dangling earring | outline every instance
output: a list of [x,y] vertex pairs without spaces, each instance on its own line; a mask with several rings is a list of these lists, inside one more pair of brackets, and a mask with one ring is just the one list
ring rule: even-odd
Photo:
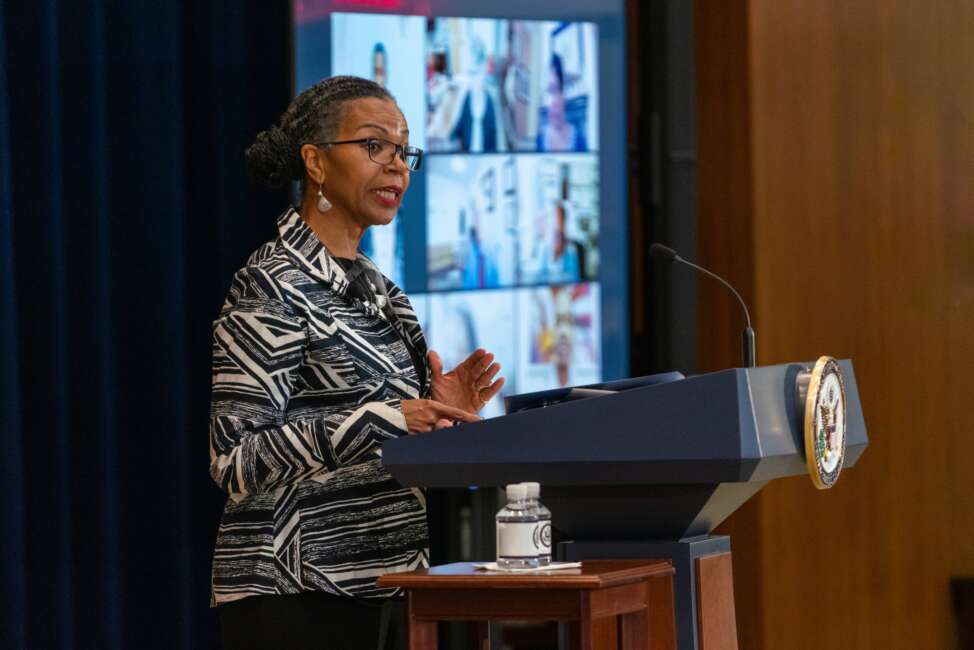
[[332,203],[323,195],[322,184],[319,184],[318,199],[317,204],[317,208],[319,212],[324,213],[332,208]]

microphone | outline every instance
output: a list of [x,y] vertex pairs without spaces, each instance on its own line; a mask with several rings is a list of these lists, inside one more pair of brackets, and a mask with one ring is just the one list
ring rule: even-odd
[[751,326],[749,312],[745,303],[739,294],[731,285],[718,275],[700,266],[681,258],[674,249],[658,243],[653,243],[649,250],[651,256],[666,262],[684,264],[717,280],[729,289],[740,303],[743,309],[747,324],[742,335],[742,351],[744,367],[756,367],[755,333]]

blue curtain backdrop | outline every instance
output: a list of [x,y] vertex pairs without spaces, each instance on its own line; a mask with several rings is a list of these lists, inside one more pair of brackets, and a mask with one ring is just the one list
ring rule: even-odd
[[277,118],[290,97],[289,3],[73,1],[0,1],[0,453],[0,646],[16,648],[199,648],[216,646],[215,618],[208,608],[209,559],[223,498],[208,476],[207,427],[210,327],[234,271],[256,245],[274,235],[274,219],[288,198],[253,187],[245,178],[242,153],[257,132]]

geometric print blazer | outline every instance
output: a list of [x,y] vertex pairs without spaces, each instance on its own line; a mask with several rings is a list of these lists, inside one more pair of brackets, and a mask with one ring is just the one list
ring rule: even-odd
[[[360,254],[389,304],[385,311],[349,295],[346,274],[295,210],[290,209],[278,219],[279,236],[258,249],[234,278],[228,296],[213,326],[210,437],[210,473],[228,497],[217,535],[212,568],[212,605],[252,596],[317,591],[363,598],[385,598],[396,591],[376,588],[375,581],[382,574],[429,566],[425,495],[419,489],[402,487],[385,470],[380,456],[383,441],[408,434],[400,400],[429,396],[430,379],[425,338],[406,295]],[[413,357],[423,360],[424,368],[418,374]]]

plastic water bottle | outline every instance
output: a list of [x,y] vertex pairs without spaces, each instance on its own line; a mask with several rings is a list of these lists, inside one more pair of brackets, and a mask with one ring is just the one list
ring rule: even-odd
[[527,487],[523,484],[513,484],[506,487],[507,505],[496,514],[497,564],[499,568],[534,568],[538,566],[538,550],[534,540],[538,519],[536,511],[529,506],[527,499]]
[[539,501],[540,491],[540,484],[536,482],[529,482],[524,484],[527,490],[527,499],[530,507],[534,509],[538,519],[534,535],[535,539],[535,544],[538,549],[538,558],[540,567],[551,563],[551,511]]

